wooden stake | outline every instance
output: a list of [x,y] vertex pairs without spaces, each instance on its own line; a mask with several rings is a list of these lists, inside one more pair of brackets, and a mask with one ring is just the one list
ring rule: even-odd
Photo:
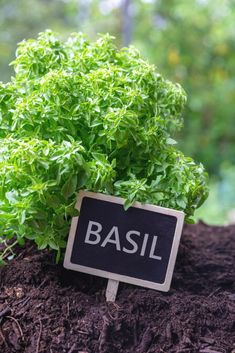
[[112,279],[109,279],[108,282],[106,290],[106,301],[113,302],[115,301],[118,289],[119,283],[120,282]]

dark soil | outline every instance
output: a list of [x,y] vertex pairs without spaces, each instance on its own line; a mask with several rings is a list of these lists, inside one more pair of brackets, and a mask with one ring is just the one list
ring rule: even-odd
[[221,227],[211,227],[201,224],[185,227],[178,256],[171,289],[168,294],[121,283],[116,303],[106,303],[104,297],[107,280],[65,270],[60,266],[54,264],[53,254],[46,252],[39,252],[29,243],[25,249],[21,250],[11,264],[0,269],[0,353],[7,353],[79,353],[161,353],[231,353],[235,351],[235,226]]

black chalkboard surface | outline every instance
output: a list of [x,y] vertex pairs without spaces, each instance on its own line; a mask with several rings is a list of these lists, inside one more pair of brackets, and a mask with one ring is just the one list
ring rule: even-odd
[[77,207],[80,212],[79,219],[77,216],[73,219],[65,256],[64,265],[67,268],[116,280],[165,291],[169,290],[183,224],[184,213],[179,211],[173,210],[151,205],[143,205],[137,202],[125,212],[123,205],[124,200],[120,198],[96,193],[86,192],[79,192]]

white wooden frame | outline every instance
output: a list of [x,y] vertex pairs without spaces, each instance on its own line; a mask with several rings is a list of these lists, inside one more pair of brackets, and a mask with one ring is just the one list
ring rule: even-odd
[[[177,218],[177,222],[172,246],[167,269],[164,283],[157,283],[132,277],[118,274],[97,269],[72,263],[71,262],[71,258],[74,241],[79,217],[73,217],[70,230],[66,251],[64,261],[64,266],[65,268],[114,280],[128,283],[149,288],[166,292],[169,291],[174,269],[177,254],[183,226],[184,220],[184,212],[148,204],[142,204],[138,202],[135,202],[132,207],[138,208],[151,211],[173,216]],[[80,191],[78,195],[78,199],[75,207],[80,211],[81,206],[83,198],[87,197],[105,201],[124,205],[124,199],[114,196],[107,195],[99,193],[95,193],[86,191]]]

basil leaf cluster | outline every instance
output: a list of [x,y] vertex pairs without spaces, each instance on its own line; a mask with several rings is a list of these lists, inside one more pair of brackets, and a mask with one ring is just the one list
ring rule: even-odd
[[65,41],[59,39],[55,33],[49,30],[39,34],[38,39],[32,39],[19,43],[13,63],[15,74],[9,83],[0,82],[0,237],[5,242],[16,236],[19,243],[23,243],[25,238],[34,239],[40,249],[48,247],[59,251],[65,244],[71,218],[77,212],[74,208],[77,192],[82,189],[116,195],[125,198],[125,209],[137,201],[185,211],[186,221],[191,222],[195,209],[201,205],[208,195],[207,176],[201,163],[197,166],[192,159],[183,155],[176,147],[174,133],[181,128],[183,123],[181,114],[186,102],[186,94],[179,84],[174,84],[163,78],[156,68],[141,58],[139,53],[133,46],[118,50],[111,35],[101,35],[96,42],[91,42],[82,33],[74,33]]

